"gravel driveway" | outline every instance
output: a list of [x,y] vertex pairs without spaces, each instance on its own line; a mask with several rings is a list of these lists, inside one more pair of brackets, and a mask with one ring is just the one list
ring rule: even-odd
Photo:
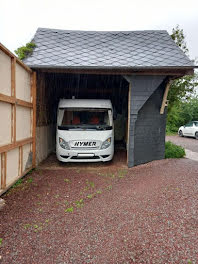
[[60,167],[41,167],[24,178],[23,182],[2,196],[6,201],[6,205],[0,213],[0,251],[1,258],[0,263],[8,264],[61,264],[72,263],[76,264],[93,263],[107,264],[156,263],[179,263],[198,263],[198,162],[186,159],[168,160],[157,161],[129,169],[123,167],[110,165],[93,167],[94,166]]

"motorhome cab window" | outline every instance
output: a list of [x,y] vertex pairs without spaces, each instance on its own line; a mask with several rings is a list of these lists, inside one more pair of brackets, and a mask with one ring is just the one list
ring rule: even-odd
[[58,123],[59,129],[72,130],[108,130],[112,129],[111,117],[112,113],[111,109],[99,109],[73,108],[59,108],[59,118]]

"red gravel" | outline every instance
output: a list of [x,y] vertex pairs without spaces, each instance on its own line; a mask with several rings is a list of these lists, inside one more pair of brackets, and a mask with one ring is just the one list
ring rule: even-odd
[[[24,182],[3,196],[6,201],[6,205],[0,213],[0,236],[3,240],[0,249],[2,258],[0,263],[39,264],[94,263],[117,263],[121,264],[134,263],[198,263],[198,163],[187,159],[167,160],[157,161],[130,169],[126,169],[125,165],[121,166],[106,165],[88,166],[79,165],[70,167],[66,166],[46,168],[48,163],[44,163],[43,167],[24,178]],[[75,201],[83,199],[82,208],[77,208]],[[73,207],[74,212],[65,212],[65,209]]]

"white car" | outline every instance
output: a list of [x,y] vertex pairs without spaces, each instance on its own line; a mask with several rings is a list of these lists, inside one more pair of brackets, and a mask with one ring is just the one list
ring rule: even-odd
[[194,138],[198,139],[198,121],[192,121],[190,122],[185,125],[180,127],[178,131],[179,136],[184,137],[182,136],[196,137]]

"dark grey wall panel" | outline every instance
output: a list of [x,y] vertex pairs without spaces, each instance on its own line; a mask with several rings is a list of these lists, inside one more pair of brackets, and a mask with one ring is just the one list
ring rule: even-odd
[[164,85],[161,85],[153,94],[143,106],[138,113],[138,117],[135,124],[134,155],[134,165],[138,165],[144,163],[154,160],[162,159],[164,158],[165,142],[166,115],[167,114],[160,115],[159,111],[160,109],[164,91]]
[[163,81],[165,77],[163,76],[132,76],[131,78],[130,76],[131,84],[131,114],[137,114],[137,113],[145,103],[148,99],[159,86]]
[[[131,99],[130,112],[130,129],[129,133],[128,156],[128,166],[131,167],[146,162],[146,160],[145,155],[142,159],[141,156],[141,151],[144,151],[142,150],[137,150],[138,146],[137,144],[136,146],[136,123],[139,117],[138,113],[139,113],[140,109],[142,108],[152,95],[158,88],[163,90],[164,88],[164,82],[166,78],[166,76],[127,76],[127,80],[130,82],[131,86],[131,96],[130,101]],[[147,134],[142,134],[142,140],[146,141],[149,136],[145,135]],[[160,107],[156,112],[157,115],[160,115]],[[156,159],[151,157],[147,160],[149,161],[154,159]],[[151,155],[147,153],[146,156],[147,156]],[[160,103],[161,105],[161,100]],[[137,154],[137,159],[136,157]],[[154,157],[156,156],[155,154]]]

